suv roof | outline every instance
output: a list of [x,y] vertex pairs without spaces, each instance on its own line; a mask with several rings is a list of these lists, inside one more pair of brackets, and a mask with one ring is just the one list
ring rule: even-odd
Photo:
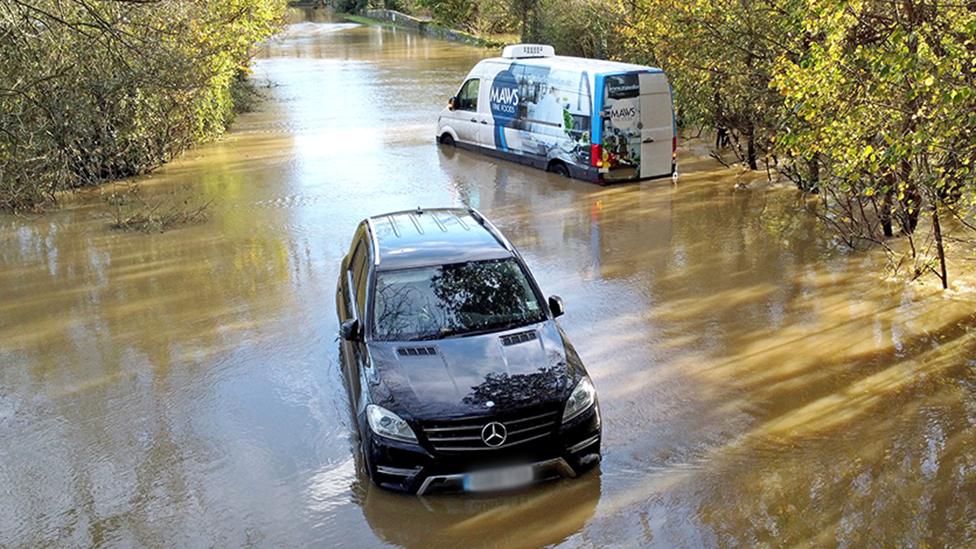
[[474,209],[440,208],[423,210],[419,209],[394,212],[371,217],[366,220],[373,240],[375,253],[374,260],[379,270],[388,270],[466,262],[474,260],[497,259],[511,257],[514,253],[512,246],[490,222]]

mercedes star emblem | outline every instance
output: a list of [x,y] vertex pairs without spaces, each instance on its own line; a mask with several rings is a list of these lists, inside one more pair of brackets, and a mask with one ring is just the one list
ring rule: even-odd
[[485,425],[480,433],[485,444],[490,447],[497,447],[503,445],[507,438],[507,430],[505,426],[498,422],[492,422]]

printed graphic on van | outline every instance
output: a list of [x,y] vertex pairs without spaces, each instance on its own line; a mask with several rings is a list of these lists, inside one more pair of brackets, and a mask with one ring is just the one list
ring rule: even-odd
[[437,139],[443,143],[476,150],[575,178],[604,183],[664,177],[675,173],[675,132],[671,90],[664,72],[656,68],[612,61],[556,56],[551,45],[524,44],[505,47],[502,56],[482,60],[470,71],[453,99],[438,117]]
[[504,129],[511,125],[512,121],[518,118],[519,101],[518,84],[512,71],[507,69],[500,72],[492,79],[489,91],[489,104],[494,123],[494,142],[496,149],[504,151],[509,151]]
[[542,157],[550,161],[556,159],[569,163],[589,164],[590,125],[592,100],[587,72],[552,70],[548,67],[544,67],[512,63],[509,67],[499,72],[491,81],[489,92],[490,110],[495,123],[494,144],[498,150]]
[[610,75],[605,78],[603,131],[603,149],[608,157],[610,165],[639,168],[641,159],[640,87],[638,75],[634,73],[620,75]]

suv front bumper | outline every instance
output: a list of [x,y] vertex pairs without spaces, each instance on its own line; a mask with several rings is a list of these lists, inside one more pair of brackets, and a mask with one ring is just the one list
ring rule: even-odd
[[[436,455],[420,444],[404,443],[375,435],[366,426],[363,448],[367,473],[373,482],[383,488],[423,495],[464,491],[464,480],[468,473],[503,465],[528,464],[532,467],[534,483],[561,478],[574,478],[592,468],[600,462],[601,434],[601,421],[598,404],[560,428],[558,434],[544,440],[517,456],[496,456],[502,459],[489,461],[473,455]],[[518,461],[505,461],[505,457],[511,457]]]

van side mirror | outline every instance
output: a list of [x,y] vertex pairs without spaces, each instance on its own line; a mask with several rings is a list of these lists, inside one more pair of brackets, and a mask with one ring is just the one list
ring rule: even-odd
[[350,341],[362,341],[362,331],[360,322],[356,319],[351,319],[342,323],[340,327],[340,336],[343,340]]
[[565,311],[562,299],[558,296],[554,295],[548,298],[548,304],[553,317],[558,317],[563,315]]
[[448,105],[448,109],[452,111],[454,111],[456,107],[457,102],[457,98],[453,96],[449,98]]

